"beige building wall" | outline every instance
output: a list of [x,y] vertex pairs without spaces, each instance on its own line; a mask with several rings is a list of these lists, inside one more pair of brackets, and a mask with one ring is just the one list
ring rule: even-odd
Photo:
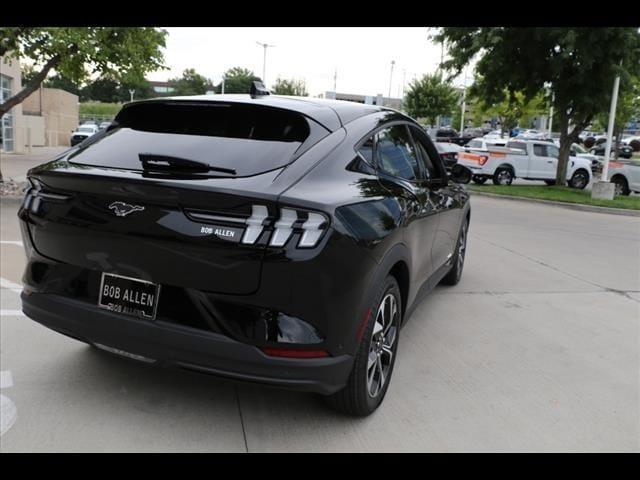
[[[26,140],[25,135],[25,127],[23,119],[23,108],[20,103],[11,110],[13,127],[13,134],[14,144],[13,153],[24,153]],[[9,60],[3,56],[0,59],[0,74],[9,77],[11,80],[12,95],[14,95],[22,89],[21,74],[20,64],[18,60]]]
[[78,126],[79,116],[79,100],[78,96],[60,89],[42,88],[29,96],[23,103],[23,111],[36,115],[40,114],[44,117],[45,139],[47,146],[69,146],[70,142],[71,132]]
[[23,113],[23,119],[26,135],[25,144],[28,151],[28,146],[47,146],[45,135],[45,119],[41,116],[29,115]]

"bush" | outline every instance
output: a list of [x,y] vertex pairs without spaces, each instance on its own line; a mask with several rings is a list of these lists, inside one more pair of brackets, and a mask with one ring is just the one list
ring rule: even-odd
[[633,151],[634,152],[640,152],[640,140],[634,140],[629,143],[629,144]]
[[593,137],[588,137],[584,140],[584,144],[585,148],[590,149],[595,143],[595,138]]
[[116,103],[90,102],[81,102],[79,108],[79,114],[82,115],[110,116],[115,116],[119,112],[122,107],[122,104]]

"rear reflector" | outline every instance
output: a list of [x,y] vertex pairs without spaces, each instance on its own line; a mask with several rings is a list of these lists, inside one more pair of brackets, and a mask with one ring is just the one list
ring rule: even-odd
[[262,348],[262,351],[267,355],[275,357],[298,358],[320,358],[329,356],[328,352],[324,350],[299,350],[279,348]]

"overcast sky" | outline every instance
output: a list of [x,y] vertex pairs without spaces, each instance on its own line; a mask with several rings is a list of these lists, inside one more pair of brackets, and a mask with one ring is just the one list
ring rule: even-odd
[[403,75],[407,85],[413,77],[434,72],[440,60],[441,47],[428,41],[430,30],[426,28],[406,27],[395,28],[385,27],[306,27],[302,28],[284,27],[255,27],[251,28],[229,27],[201,28],[190,27],[186,28],[169,28],[165,52],[165,63],[171,69],[152,73],[147,76],[150,80],[164,80],[181,75],[186,68],[195,68],[197,72],[211,79],[217,84],[226,69],[236,66],[248,68],[261,78],[263,67],[263,48],[255,43],[262,42],[276,46],[267,49],[266,82],[268,87],[272,86],[277,77],[305,79],[310,95],[314,96],[333,89],[334,73],[337,68],[337,91],[343,93],[354,93],[368,95],[389,94],[391,60],[395,61],[391,86],[391,97],[397,97],[402,95]]

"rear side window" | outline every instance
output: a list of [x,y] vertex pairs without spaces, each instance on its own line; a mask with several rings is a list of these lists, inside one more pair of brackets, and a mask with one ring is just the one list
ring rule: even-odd
[[231,176],[249,176],[275,169],[291,163],[299,153],[314,144],[329,133],[326,129],[307,117],[292,111],[249,104],[206,102],[195,103],[174,101],[141,103],[124,108],[115,119],[115,126],[110,129],[105,136],[74,153],[69,159],[75,163],[131,170],[142,170],[143,166],[140,156],[164,156],[203,163],[211,167],[235,172]]
[[376,136],[376,147],[375,151],[378,167],[384,172],[390,175],[408,180],[416,180],[421,178],[418,157],[406,126],[404,125],[397,125],[380,131]]
[[478,140],[473,140],[467,144],[468,147],[473,148],[482,148],[482,142]]
[[526,144],[522,142],[518,142],[514,141],[512,142],[508,142],[507,145],[508,148],[516,149],[522,151],[519,153],[525,154],[526,152]]
[[538,144],[534,144],[533,149],[534,155],[542,157],[548,156],[546,154],[546,146]]

